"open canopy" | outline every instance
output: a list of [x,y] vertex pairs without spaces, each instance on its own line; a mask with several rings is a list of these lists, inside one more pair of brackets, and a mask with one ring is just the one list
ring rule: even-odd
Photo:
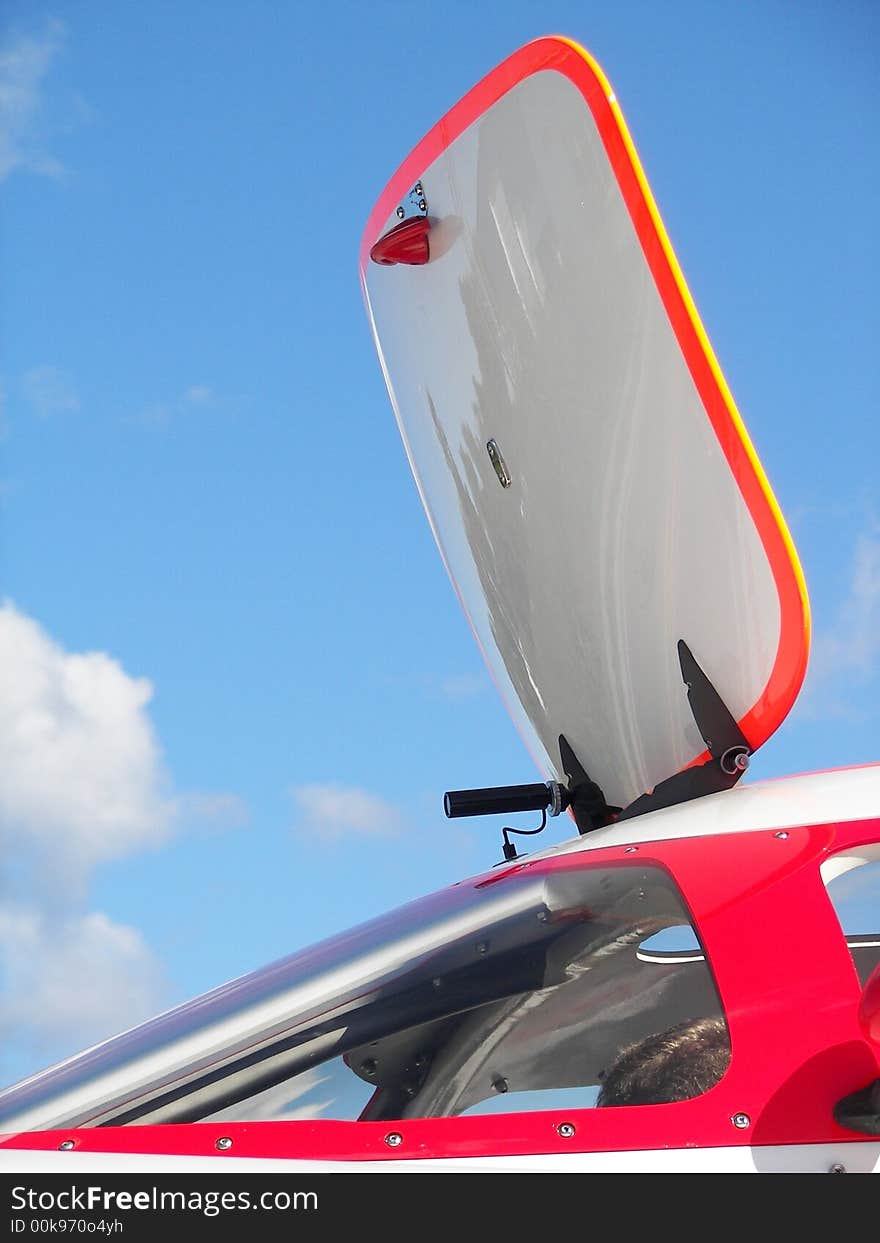
[[787,715],[803,680],[809,643],[808,601],[794,547],[696,313],[610,86],[590,56],[566,39],[548,38],[527,45],[494,70],[436,125],[392,177],[370,217],[361,248],[361,278],[386,381],[414,474],[444,561],[500,691],[545,775],[565,780],[558,736],[564,736],[609,803],[623,806],[706,755],[683,685],[678,644],[683,640],[727,706],[751,749],[759,747]]

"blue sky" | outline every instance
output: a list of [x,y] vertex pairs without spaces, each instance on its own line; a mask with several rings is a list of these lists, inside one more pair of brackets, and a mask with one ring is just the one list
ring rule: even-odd
[[524,41],[550,32],[572,35],[592,51],[612,81],[707,330],[794,535],[808,580],[815,630],[809,681],[790,718],[753,762],[754,777],[877,760],[880,623],[877,234],[880,11],[870,3],[461,3],[436,12],[414,3],[302,5],[155,0],[148,6],[6,0],[0,87],[3,238],[2,640],[13,686],[1,726],[12,758],[0,789],[4,854],[0,882],[0,1081],[6,1083],[161,1008],[497,860],[498,826],[445,821],[444,789],[536,779],[529,757],[494,693],[438,557],[405,462],[361,303],[356,260],[362,226],[387,177],[432,123],[480,77]]

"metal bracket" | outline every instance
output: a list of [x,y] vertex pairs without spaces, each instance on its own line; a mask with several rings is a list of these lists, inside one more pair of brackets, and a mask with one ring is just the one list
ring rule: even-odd
[[697,726],[712,758],[701,765],[688,768],[662,781],[650,792],[640,796],[617,816],[618,821],[731,788],[748,768],[751,748],[735,719],[684,641],[678,640],[678,655],[683,680],[687,687],[688,700]]
[[606,826],[614,821],[621,808],[609,806],[601,789],[587,774],[564,735],[560,734],[558,740],[562,767],[568,781],[569,803],[581,836],[594,829]]
[[428,211],[427,202],[421,181],[417,181],[406,197],[398,206],[396,210],[396,215],[399,221],[415,218],[427,218]]

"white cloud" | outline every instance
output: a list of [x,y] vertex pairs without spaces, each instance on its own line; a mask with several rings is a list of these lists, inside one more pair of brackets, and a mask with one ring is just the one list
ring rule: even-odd
[[149,426],[159,427],[167,425],[172,419],[196,410],[204,410],[218,407],[218,400],[215,391],[207,385],[198,383],[190,385],[181,393],[177,397],[152,403],[133,416],[129,416],[125,421],[143,424]]
[[331,783],[327,784],[309,784],[293,788],[292,794],[300,814],[297,820],[297,828],[302,834],[329,841],[351,834],[373,837],[394,835],[401,829],[401,816],[397,809],[384,800],[360,788]]
[[200,384],[195,384],[188,387],[183,396],[184,403],[191,405],[207,405],[212,403],[214,399],[214,395],[210,387]]
[[70,376],[62,370],[52,366],[40,366],[25,373],[22,379],[22,390],[27,401],[39,416],[45,418],[53,414],[70,412],[79,409],[80,403]]
[[880,533],[873,532],[859,536],[856,548],[849,594],[841,607],[833,631],[821,635],[817,642],[816,659],[820,669],[826,672],[852,671],[870,675],[876,672],[877,660],[880,655]]
[[102,862],[166,842],[173,830],[197,819],[231,827],[247,821],[247,806],[237,795],[221,792],[175,792],[166,773],[158,741],[147,711],[153,690],[149,680],[132,676],[103,651],[70,653],[9,601],[0,606],[0,667],[5,672],[0,714],[0,856],[6,872],[0,903],[0,1042],[8,1055],[1,1072],[14,1078],[142,1020],[166,1002],[165,988],[158,962],[139,932],[86,907],[89,874]]
[[246,801],[238,795],[230,793],[192,792],[178,797],[174,802],[180,820],[196,820],[208,823],[219,828],[237,828],[249,824],[250,812]]
[[852,702],[850,691],[857,692],[876,675],[880,666],[880,531],[873,529],[861,534],[856,543],[848,592],[838,609],[833,625],[820,631],[814,636],[805,693],[804,711],[811,716],[823,715],[860,716],[860,711]]
[[82,874],[100,862],[167,839],[175,813],[155,734],[146,710],[153,691],[149,680],[131,677],[114,659],[102,652],[68,653],[35,622],[7,602],[0,609],[0,665],[4,670],[4,691],[0,701],[0,832],[7,841],[23,842]]
[[46,77],[65,40],[65,27],[60,21],[52,20],[47,25],[43,37],[21,36],[7,43],[0,51],[0,181],[18,168],[56,178],[63,174],[63,166],[46,148],[43,119],[43,90]]
[[471,698],[481,694],[487,689],[488,683],[485,674],[465,674],[448,676],[442,680],[440,688],[442,694],[445,698],[456,700]]
[[13,1056],[21,1050],[36,1052],[43,1061],[54,1060],[107,1037],[154,1014],[166,1003],[166,988],[158,962],[137,929],[114,922],[101,912],[66,918],[30,907],[0,907],[0,1031],[7,1056]]

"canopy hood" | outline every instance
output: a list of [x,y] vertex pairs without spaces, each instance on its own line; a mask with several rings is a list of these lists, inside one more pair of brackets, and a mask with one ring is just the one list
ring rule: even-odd
[[689,295],[610,85],[588,53],[564,39],[550,38],[528,44],[492,72],[436,125],[392,177],[370,217],[361,246],[361,272],[367,306],[389,392],[419,491],[446,566],[500,692],[547,779],[566,780],[559,740],[562,734],[609,803],[625,807],[654,786],[708,756],[683,684],[682,641],[723,701],[753,751],[787,716],[804,676],[809,642],[808,600],[795,550]]

